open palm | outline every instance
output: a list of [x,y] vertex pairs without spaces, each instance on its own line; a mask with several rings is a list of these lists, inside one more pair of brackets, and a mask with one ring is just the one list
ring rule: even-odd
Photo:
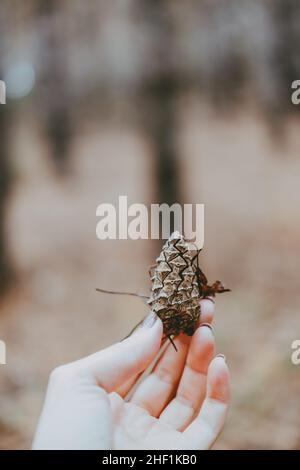
[[119,449],[210,449],[223,427],[229,403],[229,372],[223,356],[215,356],[215,342],[210,324],[213,318],[214,303],[209,300],[201,300],[201,324],[192,337],[181,335],[175,339],[178,352],[169,344],[148,376],[140,382],[140,375],[153,361],[159,351],[162,335],[162,325],[160,320],[153,314],[148,317],[142,326],[130,337],[122,342],[74,363],[58,368],[50,380],[47,396],[34,443],[34,448]]

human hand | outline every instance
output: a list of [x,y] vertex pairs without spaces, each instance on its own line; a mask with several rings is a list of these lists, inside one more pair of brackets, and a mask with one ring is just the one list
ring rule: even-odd
[[[33,449],[188,449],[209,449],[223,428],[229,403],[229,372],[223,356],[214,357],[214,338],[210,325],[213,317],[214,305],[209,299],[201,300],[201,324],[192,337],[181,335],[174,339],[178,352],[169,344],[149,376],[134,388],[140,374],[149,366],[156,356],[160,348],[162,336],[162,323],[155,314],[150,314],[141,326],[128,338],[123,341],[83,359],[57,368],[51,374],[44,406],[33,444]],[[126,397],[131,392],[132,396],[127,402]]]

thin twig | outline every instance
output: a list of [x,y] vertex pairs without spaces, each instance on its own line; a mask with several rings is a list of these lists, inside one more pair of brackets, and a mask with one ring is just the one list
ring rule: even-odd
[[133,296],[138,297],[144,299],[149,299],[149,297],[145,295],[137,293],[128,292],[112,291],[99,288],[96,288],[96,291],[103,293],[110,294],[122,295]]

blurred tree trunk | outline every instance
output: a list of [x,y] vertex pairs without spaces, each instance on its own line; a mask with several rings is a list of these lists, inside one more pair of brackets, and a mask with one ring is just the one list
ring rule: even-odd
[[[9,156],[10,152],[9,145],[9,133],[10,127],[9,122],[10,110],[9,105],[0,105],[0,294],[3,294],[8,287],[11,279],[13,270],[11,261],[8,252],[6,232],[6,207],[11,186],[12,181],[9,163]],[[2,77],[1,64],[0,65],[0,78]]]
[[292,105],[290,97],[291,93],[291,83],[298,78],[300,70],[299,61],[300,27],[299,29],[300,11],[299,0],[282,0],[274,3],[273,7],[273,11],[275,26],[278,36],[278,42],[275,55],[274,68],[277,72],[279,76],[280,84],[279,96],[277,98],[281,108],[280,111],[295,111],[296,107]]
[[47,2],[39,0],[37,12],[40,35],[40,54],[39,59],[41,72],[40,77],[41,86],[39,96],[40,110],[44,123],[51,150],[51,154],[57,170],[59,174],[64,174],[68,172],[69,168],[69,163],[68,159],[71,134],[71,119],[69,107],[70,103],[68,89],[69,89],[67,63],[67,53],[65,43],[63,24],[64,19],[60,12],[60,3],[56,0],[48,0]]
[[146,94],[151,101],[152,115],[152,121],[148,128],[154,146],[156,170],[156,179],[158,199],[158,203],[166,203],[170,205],[180,201],[179,180],[174,141],[174,134],[176,123],[176,117],[174,107],[174,100],[177,90],[172,78],[167,76],[148,83]]
[[[160,2],[154,2],[150,0],[141,0],[139,6],[140,10],[140,14],[144,16],[150,27],[154,25],[153,57],[155,62],[158,66],[158,70],[154,72],[153,77],[145,80],[142,92],[145,96],[148,104],[147,109],[147,113],[149,117],[147,120],[147,126],[154,146],[156,169],[157,198],[159,203],[166,203],[170,205],[181,201],[179,178],[176,158],[174,138],[176,123],[175,100],[179,90],[178,82],[172,69],[169,59],[172,55],[173,39],[173,28],[172,19],[168,11],[168,4],[166,1]],[[171,219],[171,231],[174,231],[174,221]]]

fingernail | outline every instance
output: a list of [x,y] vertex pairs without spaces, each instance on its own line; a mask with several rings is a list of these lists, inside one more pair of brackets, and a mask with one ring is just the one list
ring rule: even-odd
[[211,324],[207,323],[203,323],[199,325],[201,326],[199,327],[205,327],[209,328],[214,334],[214,329]]
[[223,359],[225,363],[227,363],[226,358],[226,356],[222,354],[219,354],[215,357],[219,357]]
[[146,328],[150,328],[153,327],[156,322],[158,318],[157,314],[153,312],[150,312],[146,317],[142,323],[141,326]]

